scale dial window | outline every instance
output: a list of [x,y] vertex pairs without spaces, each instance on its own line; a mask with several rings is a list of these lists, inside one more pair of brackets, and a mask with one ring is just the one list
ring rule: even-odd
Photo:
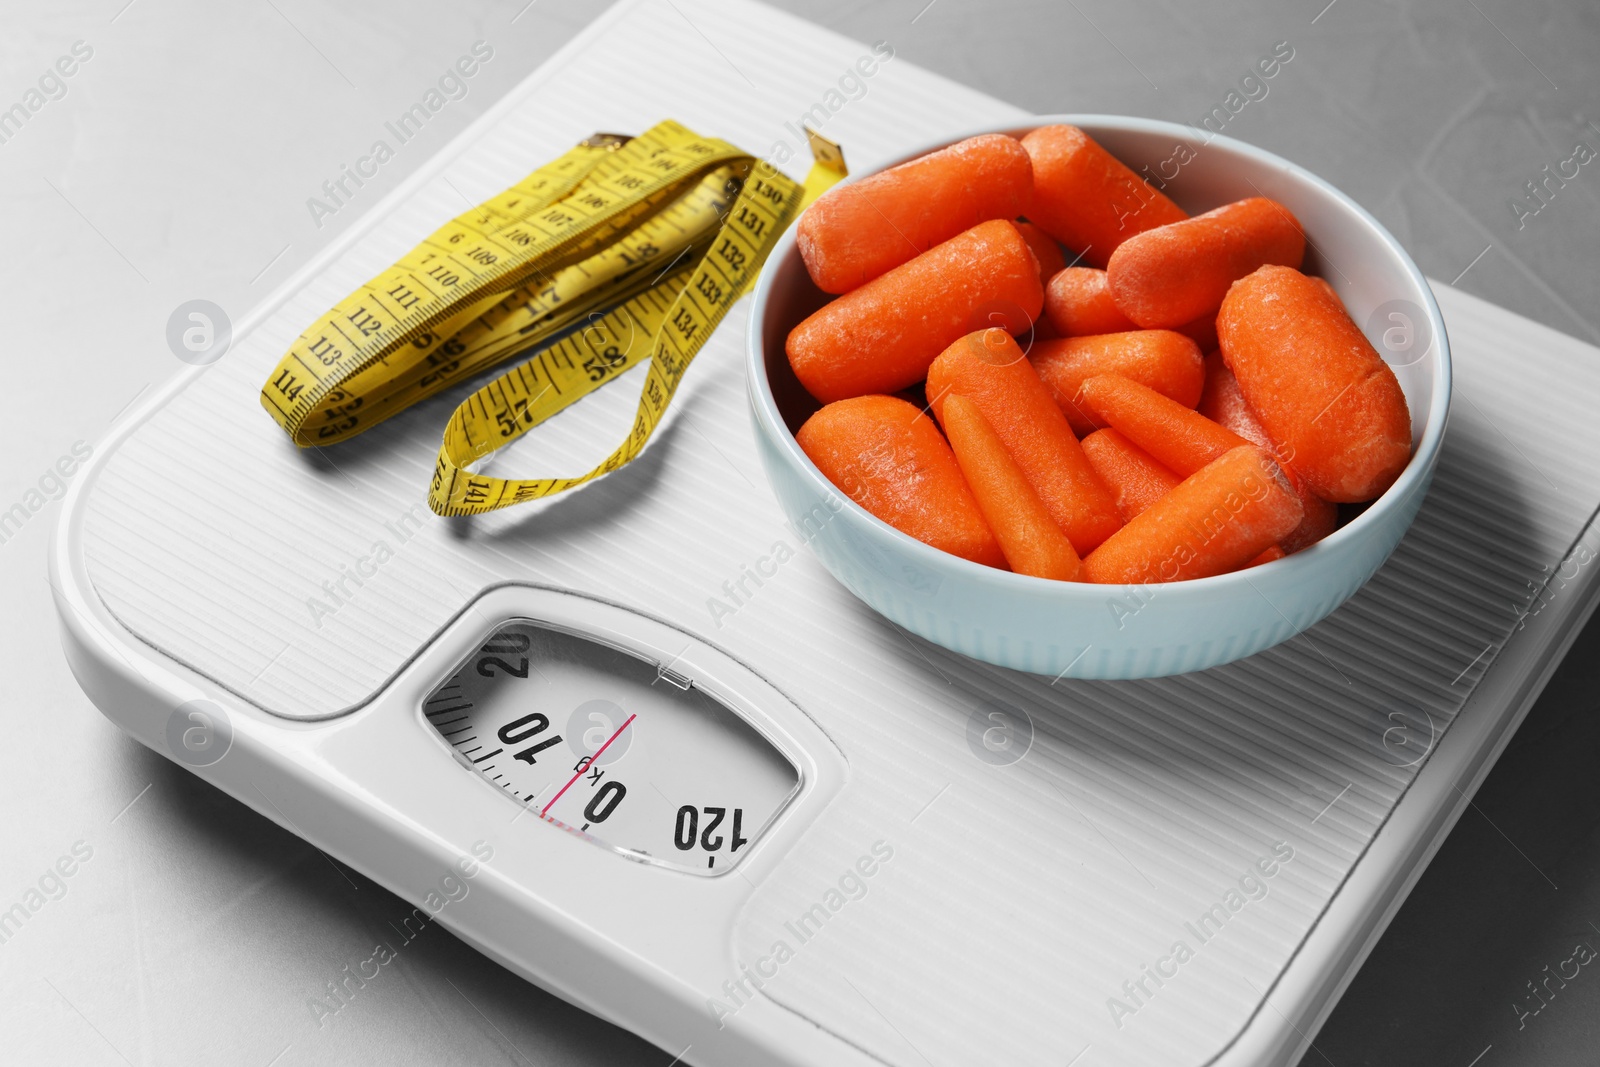
[[799,790],[800,776],[794,765],[743,717],[676,672],[597,641],[516,618],[496,629],[424,703],[423,717],[454,751],[458,761],[541,819],[631,858],[701,875],[715,875],[732,869]]

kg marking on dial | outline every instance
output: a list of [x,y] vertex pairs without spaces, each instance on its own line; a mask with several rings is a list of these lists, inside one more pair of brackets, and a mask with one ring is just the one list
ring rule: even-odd
[[487,779],[540,818],[633,859],[702,875],[717,875],[734,867],[799,789],[797,769],[740,715],[697,686],[664,682],[656,664],[600,642],[516,618],[500,626],[424,703],[424,718],[455,751],[459,763]]

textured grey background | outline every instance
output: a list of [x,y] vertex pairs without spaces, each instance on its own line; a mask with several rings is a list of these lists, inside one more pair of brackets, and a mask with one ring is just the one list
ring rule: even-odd
[[[94,446],[112,418],[143,389],[178,369],[162,338],[170,311],[199,296],[240,314],[605,7],[604,3],[255,0],[146,0],[24,5],[7,0],[0,44],[0,107],[9,106],[77,39],[95,54],[0,152],[0,277],[7,293],[0,415],[0,509],[20,499],[78,440]],[[305,1002],[362,957],[408,906],[123,736],[81,696],[60,655],[43,567],[52,503],[0,548],[0,715],[0,910],[11,905],[78,841],[93,854],[19,934],[0,946],[0,1059],[21,1063],[406,1063],[665,1064],[669,1057],[546,996],[431,928],[338,1016],[318,1027]],[[1197,122],[1280,40],[1296,56],[1225,131],[1291,157],[1337,183],[1381,217],[1430,274],[1586,340],[1600,342],[1600,159],[1586,165],[1521,224],[1510,202],[1582,142],[1600,151],[1600,10],[1589,0],[1334,1],[1116,0],[789,0],[779,5],[850,36],[891,39],[901,57],[1036,111],[1111,111]],[[1322,1032],[1307,1064],[1594,1064],[1600,976],[1588,967],[1520,1028],[1513,1003],[1585,939],[1600,948],[1599,722],[1593,714],[1600,626],[1590,627]],[[450,104],[349,206],[316,228],[304,202],[477,39],[496,48],[464,99]],[[78,387],[70,403],[57,393],[68,374]]]

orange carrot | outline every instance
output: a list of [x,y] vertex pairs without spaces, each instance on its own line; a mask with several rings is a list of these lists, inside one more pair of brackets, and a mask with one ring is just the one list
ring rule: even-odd
[[1011,219],[1026,211],[1031,197],[1031,162],[1018,140],[1001,134],[986,134],[968,139],[903,164],[831,189],[807,209],[797,225],[796,244],[813,282],[826,292],[839,295],[858,287],[981,222],[993,219]]
[[1269,454],[1255,445],[1244,445],[1226,453],[1185,480],[1106,541],[1083,561],[1083,579],[1101,583],[1134,583],[1180,581],[1225,573],[1251,562],[1301,522],[1301,508],[1291,486]]
[[801,427],[795,437],[805,453],[829,481],[872,514],[897,529],[936,548],[982,564],[1003,567],[1006,559],[971,493],[952,452],[937,428],[915,406],[894,397],[871,395],[833,402],[812,415]]
[[1300,526],[1283,540],[1282,549],[1289,553],[1299,551],[1329,534],[1336,528],[1338,519],[1337,506],[1317,496],[1294,470],[1291,457],[1271,439],[1249,408],[1235,378],[1217,351],[1205,359],[1206,385],[1197,411],[1248,441],[1271,451],[1284,469],[1301,500],[1305,516]]
[[798,379],[814,397],[825,403],[863,394],[893,392],[923,379],[932,360],[945,348],[970,331],[994,324],[1011,333],[1024,333],[1039,314],[1044,298],[1035,258],[1012,221],[996,220],[980,224],[822,307],[793,329],[785,342],[787,355]]
[[1276,544],[1270,546],[1253,559],[1246,563],[1242,569],[1247,569],[1284,558],[1288,555],[1281,546]]
[[1216,313],[1231,284],[1264,264],[1300,265],[1306,244],[1299,223],[1282,205],[1260,196],[1232,203],[1201,215],[1137,235],[1118,248],[1107,267],[1108,281],[1117,306],[1132,320],[1144,328],[1174,328]]
[[1047,318],[1064,337],[1124,332],[1138,329],[1116,306],[1111,296],[1104,271],[1093,268],[1073,266],[1062,269],[1050,278],[1045,290],[1044,311]]
[[1019,221],[1016,226],[1038,261],[1041,280],[1044,284],[1066,267],[1065,258],[1060,247],[1055,240],[1034,224],[1026,221]]
[[1096,476],[1064,415],[1016,342],[1001,329],[972,333],[949,346],[931,365],[925,390],[935,414],[943,424],[943,405],[949,395],[960,394],[973,402],[991,426],[1059,526],[1080,554],[1091,551],[1122,524],[1113,496]]
[[1104,268],[1117,246],[1140,232],[1188,218],[1185,212],[1075,126],[1053,125],[1035,129],[1023,137],[1022,143],[1031,158],[1033,169],[1033,205],[1027,217],[1094,266]]
[[1103,483],[1112,491],[1124,521],[1130,521],[1178,485],[1180,479],[1117,431],[1106,427],[1089,434],[1081,443],[1085,455]]
[[1089,413],[1116,429],[1177,475],[1186,478],[1231,450],[1249,444],[1246,440],[1193,410],[1141,384],[1120,375],[1111,374],[1091,377],[1084,381],[1080,393],[1081,403]]
[[1080,391],[1084,380],[1102,374],[1119,374],[1154,390],[1191,409],[1199,399],[1205,378],[1200,350],[1186,338],[1172,331],[1131,331],[1036,342],[1028,355],[1076,432],[1084,435],[1107,423],[1081,402]]
[[1219,351],[1213,351],[1204,358],[1204,387],[1196,411],[1251,442],[1271,450],[1273,446],[1246,403],[1235,378],[1224,362]]
[[1406,399],[1395,376],[1337,300],[1323,286],[1290,267],[1268,265],[1234,284],[1223,304],[1218,324],[1223,356],[1238,381],[1242,394],[1270,438],[1280,446],[1294,469],[1318,496],[1337,503],[1374,499],[1392,484],[1410,459],[1411,423]]
[[943,422],[955,457],[985,519],[993,531],[1013,572],[1066,581],[1076,580],[1080,567],[1079,556],[988,422],[969,398],[953,393],[942,401]]

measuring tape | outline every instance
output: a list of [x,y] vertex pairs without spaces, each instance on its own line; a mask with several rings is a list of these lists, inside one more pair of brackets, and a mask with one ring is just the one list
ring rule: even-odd
[[[636,458],[654,433],[688,366],[735,300],[752,284],[775,241],[806,205],[846,174],[839,148],[809,130],[815,163],[803,185],[729,143],[700,136],[669,120],[636,137],[598,133],[500,194],[445,224],[390,267],[341,300],[298,337],[262,387],[262,405],[301,448],[339,443],[447,387],[566,332],[537,355],[477,390],[455,410],[446,426],[429,491],[429,506],[440,515],[472,515],[559,493],[615,470]],[[472,472],[472,465],[647,358],[649,365],[635,418],[626,439],[597,467],[579,476],[508,480]]]

